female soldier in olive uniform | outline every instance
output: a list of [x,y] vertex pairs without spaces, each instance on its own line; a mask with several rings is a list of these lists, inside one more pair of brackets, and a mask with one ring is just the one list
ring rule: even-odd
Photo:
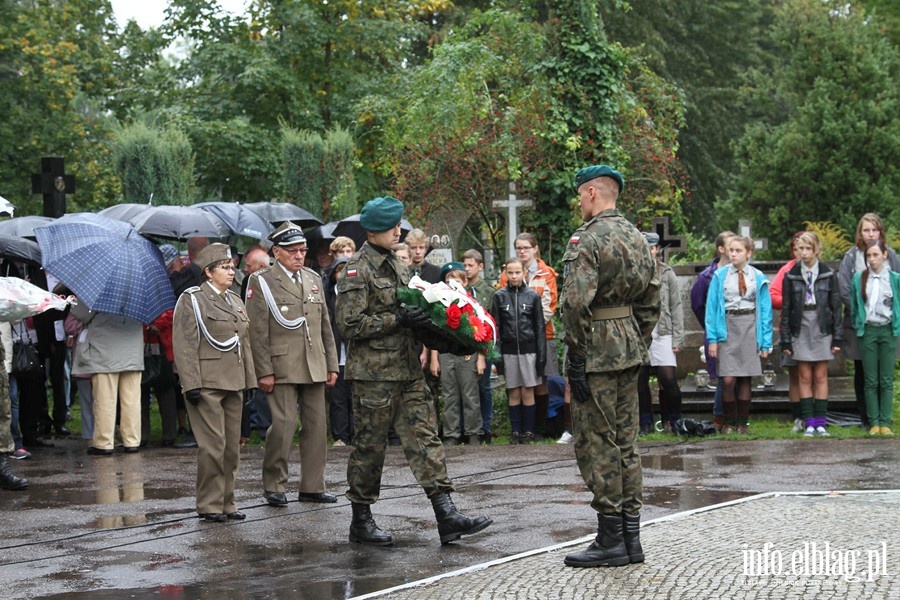
[[210,244],[199,253],[195,263],[202,268],[205,281],[199,286],[189,288],[179,297],[174,314],[173,339],[176,366],[182,386],[193,431],[198,443],[196,511],[204,521],[244,520],[245,515],[236,509],[234,490],[239,461],[239,447],[243,392],[254,385],[255,377],[249,337],[249,320],[240,297],[229,289],[233,281],[234,268],[229,247],[224,244]]

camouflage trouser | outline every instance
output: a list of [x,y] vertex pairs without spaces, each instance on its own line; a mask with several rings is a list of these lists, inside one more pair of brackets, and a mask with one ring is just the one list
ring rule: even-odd
[[11,432],[11,404],[9,382],[5,367],[5,350],[0,343],[0,452],[7,453],[15,450]]
[[592,397],[591,402],[577,403],[573,397],[572,408],[576,458],[582,477],[594,496],[591,506],[599,513],[604,514],[626,512],[634,515],[638,514],[642,505],[642,474],[640,458],[635,447],[639,423],[636,382],[640,366],[618,372],[588,373],[588,383]]
[[424,379],[419,378],[411,381],[379,382],[353,380],[351,384],[356,435],[353,441],[354,448],[348,460],[347,475],[349,487],[346,497],[352,502],[367,504],[376,502],[379,495],[389,429],[392,422],[401,442],[409,465],[415,477],[428,496],[454,490],[447,474],[444,450],[436,431],[436,417],[433,406],[426,400]]

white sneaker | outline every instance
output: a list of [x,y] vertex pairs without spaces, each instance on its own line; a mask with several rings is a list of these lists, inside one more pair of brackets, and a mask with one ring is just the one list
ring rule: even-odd
[[830,435],[827,431],[826,428],[822,426],[818,426],[815,430],[815,434],[820,437],[830,437]]
[[794,423],[792,428],[792,432],[797,433],[804,432],[805,428],[804,420],[799,418],[794,420]]
[[814,427],[810,426],[806,428],[804,434],[805,437],[812,437],[814,436],[816,431]]
[[572,443],[574,437],[569,431],[565,431],[556,443],[559,444],[567,444]]

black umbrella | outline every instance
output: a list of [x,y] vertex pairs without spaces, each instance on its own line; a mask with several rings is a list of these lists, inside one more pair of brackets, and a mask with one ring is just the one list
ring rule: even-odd
[[51,223],[54,219],[50,217],[38,216],[24,216],[13,218],[0,222],[0,234],[14,237],[35,239],[34,228]]
[[330,241],[335,239],[334,231],[338,224],[338,222],[332,222],[317,226],[312,228],[305,232],[304,235],[308,241]]
[[128,220],[140,234],[175,240],[184,240],[194,237],[223,238],[230,236],[230,228],[217,217],[200,209],[190,206],[164,205],[150,207],[133,218]]
[[296,205],[288,203],[272,202],[258,202],[244,205],[247,208],[275,226],[277,226],[286,221],[290,221],[304,229],[324,224],[323,222],[308,211]]
[[0,257],[6,258],[15,261],[21,261],[30,262],[38,266],[41,264],[41,250],[38,244],[34,241],[20,237],[4,234],[0,234]]
[[204,202],[192,205],[195,207],[214,215],[227,225],[233,234],[255,238],[261,240],[265,239],[274,228],[268,221],[249,209],[245,205],[229,202]]
[[[344,236],[353,239],[358,249],[367,239],[366,230],[363,229],[359,222],[360,215],[356,214],[339,221],[333,232],[333,237]],[[414,228],[409,221],[405,219],[401,219],[400,223],[401,231],[401,240]]]

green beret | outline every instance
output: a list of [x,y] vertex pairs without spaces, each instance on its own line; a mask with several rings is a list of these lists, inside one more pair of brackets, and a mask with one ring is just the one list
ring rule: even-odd
[[453,261],[444,264],[441,269],[440,274],[440,280],[444,281],[447,274],[452,271],[459,270],[465,271],[465,265],[460,262]]
[[575,175],[575,190],[577,191],[580,186],[586,182],[601,177],[609,177],[615,180],[618,184],[620,194],[624,188],[624,178],[620,172],[606,165],[593,165],[582,169]]
[[364,206],[360,214],[359,221],[361,227],[367,231],[376,233],[386,231],[394,227],[399,224],[402,218],[404,207],[403,203],[397,199],[389,196],[384,197],[377,197],[367,202]]

